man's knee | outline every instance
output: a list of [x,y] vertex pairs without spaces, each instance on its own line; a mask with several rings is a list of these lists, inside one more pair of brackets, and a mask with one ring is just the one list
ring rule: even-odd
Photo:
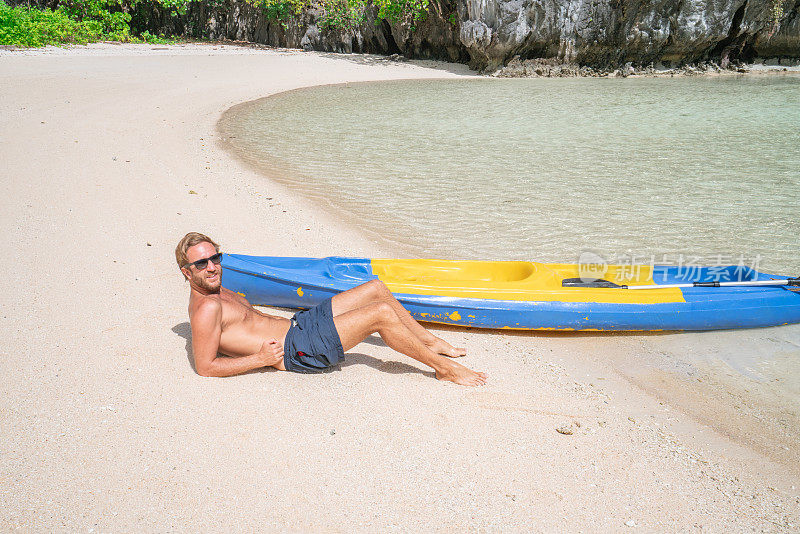
[[390,292],[386,285],[380,279],[374,279],[366,283],[369,287],[370,290],[374,293],[376,297],[383,297],[391,293]]
[[377,302],[370,307],[375,321],[379,326],[391,325],[399,321],[396,313],[392,307],[392,306],[385,302]]

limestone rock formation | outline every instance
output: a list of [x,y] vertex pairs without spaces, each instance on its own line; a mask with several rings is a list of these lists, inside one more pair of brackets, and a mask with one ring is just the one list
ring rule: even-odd
[[658,0],[651,2],[636,0],[463,0],[459,5],[461,43],[467,48],[473,64],[480,68],[495,68],[517,55],[521,58],[553,58],[565,63],[603,67],[621,66],[629,62],[637,65],[662,64],[671,65],[713,60],[723,66],[735,60],[751,61],[757,58],[797,58],[800,53],[800,2],[788,0],[783,7],[781,19],[775,21],[776,0]]
[[630,63],[637,66],[658,65],[674,66],[709,61],[725,67],[732,62],[754,60],[758,58],[790,61],[800,59],[800,0],[459,0],[454,4],[432,2],[428,16],[413,29],[405,25],[383,21],[376,24],[374,13],[368,15],[366,23],[351,32],[326,30],[320,24],[322,13],[319,9],[309,9],[300,17],[287,23],[264,20],[263,14],[243,0],[235,0],[222,10],[209,8],[206,4],[194,4],[186,23],[206,37],[235,39],[322,51],[396,53],[418,58],[436,58],[469,63],[477,69],[491,71],[517,57],[522,60],[538,58],[593,68],[618,68]]

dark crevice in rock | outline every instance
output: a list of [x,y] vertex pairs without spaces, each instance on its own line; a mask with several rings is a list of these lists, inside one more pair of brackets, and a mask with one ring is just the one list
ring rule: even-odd
[[380,26],[382,31],[384,35],[387,46],[386,54],[390,55],[397,54],[403,54],[403,50],[399,47],[392,33],[391,27],[386,20],[382,20]]
[[521,48],[519,55],[520,59],[525,60],[529,60],[545,58],[547,57],[547,47],[542,43],[537,40],[533,40],[532,44],[527,44]]
[[714,47],[709,54],[709,58],[718,62],[722,68],[727,68],[730,63],[739,59],[741,50],[747,39],[747,34],[741,32],[741,25],[748,2],[746,1],[735,11],[727,36]]

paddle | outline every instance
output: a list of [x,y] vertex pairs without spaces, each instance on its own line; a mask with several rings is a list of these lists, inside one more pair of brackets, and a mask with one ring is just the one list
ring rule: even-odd
[[742,286],[796,286],[800,287],[800,277],[786,279],[772,280],[742,281],[722,282],[698,282],[679,284],[647,285],[620,285],[603,279],[587,280],[576,278],[566,279],[562,280],[562,287],[605,288],[632,289],[636,290],[643,289],[688,288],[689,287],[719,287]]

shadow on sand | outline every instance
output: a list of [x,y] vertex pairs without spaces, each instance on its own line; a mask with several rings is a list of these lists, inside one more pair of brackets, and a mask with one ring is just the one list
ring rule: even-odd
[[285,55],[308,54],[313,54],[330,59],[343,60],[360,65],[373,66],[391,65],[401,63],[405,63],[430,69],[439,70],[458,75],[480,75],[475,71],[470,69],[468,65],[441,60],[409,59],[397,54],[387,56],[376,54],[327,52],[321,51],[306,51],[301,49],[285,48],[250,42],[224,39],[219,41],[213,41],[208,44],[220,44],[245,48],[269,50]]
[[610,330],[602,331],[548,330],[522,330],[506,329],[472,328],[456,325],[450,325],[442,323],[434,323],[419,321],[425,328],[435,333],[440,332],[467,333],[498,335],[516,337],[547,338],[601,338],[635,336],[662,336],[682,333],[682,331],[669,330],[655,331],[614,331]]
[[194,371],[196,372],[196,369],[192,352],[191,329],[189,322],[183,322],[175,325],[171,330],[176,334],[185,339],[185,348],[187,360]]
[[474,76],[479,76],[478,72],[472,70],[465,64],[453,63],[437,60],[409,59],[395,55],[388,56],[384,56],[372,54],[361,54],[355,53],[351,54],[328,52],[312,52],[315,54],[326,58],[347,61],[358,65],[371,66],[387,66],[399,64],[406,64],[434,70],[438,70],[452,74]]
[[[429,377],[435,378],[435,372],[431,371],[427,371],[405,363],[391,360],[383,360],[361,353],[347,352],[345,361],[339,367],[344,368],[355,365],[365,365],[383,373],[394,374],[418,374]],[[377,343],[371,343],[377,346],[382,346]],[[369,338],[364,342],[370,342]]]

